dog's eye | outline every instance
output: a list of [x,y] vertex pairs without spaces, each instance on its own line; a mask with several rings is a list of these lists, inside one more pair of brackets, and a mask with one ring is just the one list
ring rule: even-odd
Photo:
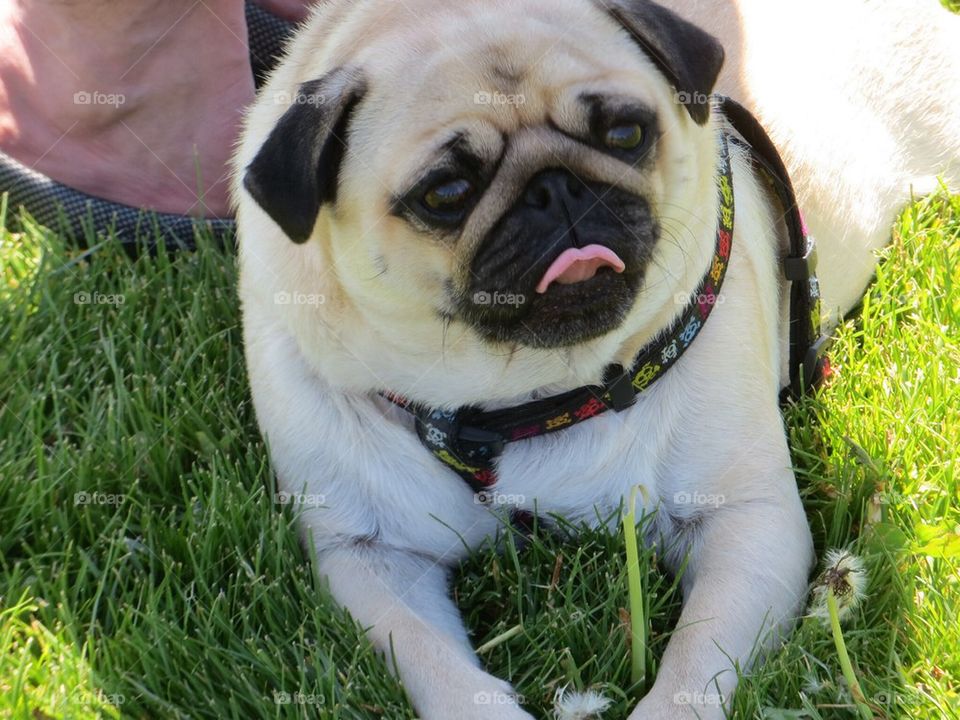
[[439,212],[454,212],[462,209],[473,193],[473,185],[467,180],[463,178],[441,183],[427,191],[423,199],[424,204],[431,210]]
[[638,123],[613,126],[607,130],[604,140],[607,146],[614,149],[625,150],[632,150],[637,148],[644,142],[646,135],[644,127]]

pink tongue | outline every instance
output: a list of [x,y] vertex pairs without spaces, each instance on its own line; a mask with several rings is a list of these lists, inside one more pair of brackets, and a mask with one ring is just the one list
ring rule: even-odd
[[572,284],[592,278],[601,267],[612,267],[616,273],[624,272],[625,265],[615,252],[604,246],[592,244],[582,248],[571,248],[563,252],[549,267],[537,286],[536,291],[541,294],[546,292],[550,285],[555,281],[561,284]]

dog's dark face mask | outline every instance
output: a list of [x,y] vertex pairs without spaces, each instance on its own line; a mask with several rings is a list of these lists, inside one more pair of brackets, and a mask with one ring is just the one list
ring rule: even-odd
[[[389,213],[428,243],[439,244],[455,256],[458,265],[444,285],[434,311],[445,319],[467,323],[486,341],[538,348],[567,347],[598,338],[619,327],[636,302],[661,233],[653,202],[641,178],[656,169],[663,119],[655,106],[620,90],[579,91],[569,127],[553,121],[549,108],[538,115],[528,104],[509,127],[498,119],[502,140],[495,150],[472,137],[468,126],[451,136],[449,127],[435,157],[426,160],[417,176],[390,194]],[[243,182],[246,190],[295,243],[311,240],[319,213],[326,207],[336,209],[341,168],[356,115],[364,112],[365,93],[377,80],[356,69],[339,68],[300,87],[300,98],[282,117],[248,168]],[[704,126],[709,118],[709,97],[723,61],[723,51],[715,39],[656,4],[640,0],[622,0],[597,7],[615,21],[611,30],[630,38],[672,88],[692,124]],[[507,76],[507,85],[518,87],[525,69],[505,71],[493,55],[478,73],[493,77]],[[499,95],[484,90],[473,95],[464,116],[495,110]],[[537,60],[549,69],[550,56]],[[450,99],[437,99],[448,111]]]
[[482,335],[490,340],[544,348],[565,346],[598,337],[618,326],[633,304],[661,230],[646,198],[610,183],[585,180],[567,168],[546,168],[536,173],[523,188],[513,205],[491,228],[470,261],[464,289],[456,293],[456,315],[475,327]]

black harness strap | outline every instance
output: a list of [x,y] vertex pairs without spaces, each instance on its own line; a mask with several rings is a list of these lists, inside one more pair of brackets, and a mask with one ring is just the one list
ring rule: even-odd
[[738,132],[745,142],[731,136],[731,141],[742,147],[746,147],[755,163],[767,178],[783,209],[783,219],[787,227],[789,242],[787,255],[783,259],[784,278],[790,282],[789,359],[790,381],[781,396],[782,401],[800,397],[804,392],[816,388],[830,371],[828,354],[831,337],[821,333],[821,309],[819,284],[816,274],[817,257],[815,240],[806,227],[789,174],[776,147],[758,120],[744,107],[730,98],[722,97],[719,105],[733,128]]

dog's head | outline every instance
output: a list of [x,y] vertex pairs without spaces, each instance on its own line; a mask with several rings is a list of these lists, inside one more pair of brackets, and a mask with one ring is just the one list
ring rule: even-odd
[[344,293],[369,313],[407,318],[405,332],[441,332],[454,322],[468,327],[476,342],[539,349],[577,346],[618,330],[637,304],[641,289],[663,286],[658,302],[671,297],[685,262],[707,256],[709,248],[684,247],[696,233],[682,234],[702,206],[713,203],[714,138],[709,123],[709,97],[724,59],[718,41],[660,6],[645,0],[487,0],[394,2],[336,3],[316,16],[292,48],[286,64],[300,86],[278,91],[275,78],[259,105],[285,104],[265,111],[273,123],[243,171],[243,187],[293,243],[320,243]]

